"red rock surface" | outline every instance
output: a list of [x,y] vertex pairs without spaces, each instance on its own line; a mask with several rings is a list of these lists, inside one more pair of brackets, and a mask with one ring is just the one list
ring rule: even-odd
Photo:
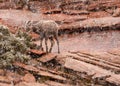
[[[120,56],[119,51],[120,47],[120,30],[119,32],[120,24],[120,11],[119,13],[120,5],[120,0],[89,0],[75,0],[54,0],[55,2],[50,1],[46,0],[34,0],[35,8],[38,11],[35,13],[30,12],[32,11],[19,9],[16,10],[15,7],[11,7],[10,3],[6,1],[3,3],[0,2],[0,23],[5,25],[9,27],[11,32],[14,33],[17,31],[18,27],[24,27],[25,21],[32,20],[51,19],[56,21],[60,25],[59,31],[60,49],[61,53],[56,55],[57,44],[54,45],[52,53],[45,55],[45,52],[39,50],[35,50],[31,49],[30,52],[36,55],[42,55],[37,58],[31,58],[31,64],[25,64],[17,62],[13,64],[17,69],[14,71],[10,71],[4,72],[1,68],[0,73],[0,86],[9,86],[13,85],[18,86],[72,86],[76,85],[85,86],[86,84],[90,86],[93,84],[92,81],[96,81],[96,86],[99,84],[100,86],[107,85],[111,86],[115,85],[120,86]],[[39,38],[39,35],[32,32],[30,35],[35,39]],[[40,45],[39,41],[34,41],[35,44]],[[101,78],[104,81],[100,81]],[[32,3],[34,2],[30,1]]]

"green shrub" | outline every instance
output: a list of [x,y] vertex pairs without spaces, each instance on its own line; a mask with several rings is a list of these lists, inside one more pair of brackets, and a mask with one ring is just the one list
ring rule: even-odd
[[25,63],[26,62],[30,59],[29,55],[26,54],[26,53],[31,46],[32,46],[32,42],[31,40],[32,38],[26,33],[19,30],[16,34],[11,34],[8,29],[8,27],[1,25],[0,26],[0,68],[2,68],[8,66],[12,66],[12,63],[16,61],[23,62]]

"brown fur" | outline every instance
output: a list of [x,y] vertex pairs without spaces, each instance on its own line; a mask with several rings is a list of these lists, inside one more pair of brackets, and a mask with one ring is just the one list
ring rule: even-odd
[[[40,44],[40,48],[42,48],[42,43],[43,39],[45,39],[46,51],[47,53],[52,51],[52,48],[54,44],[54,38],[57,42],[58,48],[58,53],[60,53],[59,46],[58,33],[58,29],[59,29],[58,25],[55,21],[51,20],[42,20],[38,21],[28,21],[26,24],[26,28],[28,28],[34,30],[32,31],[37,33],[40,34],[40,42],[41,40]],[[50,48],[48,52],[47,40],[49,39],[51,43],[51,47]]]

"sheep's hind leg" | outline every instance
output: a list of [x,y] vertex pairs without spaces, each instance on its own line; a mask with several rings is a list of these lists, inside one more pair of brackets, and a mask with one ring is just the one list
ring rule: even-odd
[[39,48],[43,51],[44,51],[42,46],[43,38],[44,37],[40,37],[40,44]]
[[51,53],[53,46],[55,42],[54,42],[53,38],[50,38],[51,46],[49,50],[49,53]]
[[57,40],[58,52],[59,53],[60,53],[59,44],[58,35],[56,33],[55,38],[56,42]]

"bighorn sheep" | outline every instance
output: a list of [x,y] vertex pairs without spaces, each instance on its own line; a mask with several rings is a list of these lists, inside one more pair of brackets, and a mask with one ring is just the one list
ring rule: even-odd
[[11,4],[11,6],[12,6],[17,9],[19,8],[20,9],[26,9],[31,11],[35,13],[36,12],[38,11],[35,9],[34,3],[30,3],[30,0],[10,0]]
[[[58,29],[59,29],[58,25],[55,21],[51,20],[42,20],[38,21],[27,21],[26,24],[26,29],[30,29],[34,31],[32,32],[38,33],[40,36],[40,48],[42,48],[42,43],[44,38],[45,40],[46,51],[47,53],[51,52],[54,44],[54,38],[57,42],[58,49],[58,53],[60,53],[59,46],[58,33]],[[49,39],[51,43],[51,46],[48,52],[48,48],[47,43],[48,39]]]
[[31,0],[10,0],[10,2],[14,4],[15,7],[17,7],[17,5],[21,5],[22,9],[24,6],[28,6],[29,5],[29,1]]

